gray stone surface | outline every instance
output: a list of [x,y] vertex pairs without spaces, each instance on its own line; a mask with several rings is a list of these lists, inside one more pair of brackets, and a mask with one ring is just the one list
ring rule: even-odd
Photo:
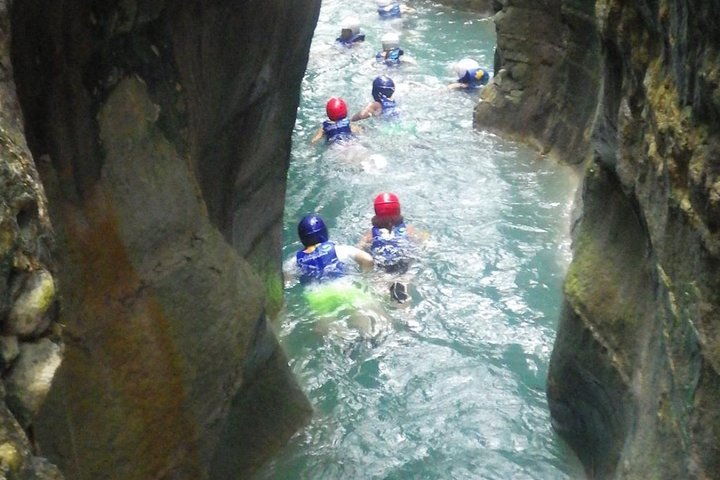
[[45,337],[35,342],[24,342],[20,344],[19,355],[5,381],[6,389],[6,402],[9,408],[15,415],[22,428],[28,428],[39,410],[51,386],[56,371],[62,361],[63,347]]
[[599,43],[594,17],[595,2],[591,0],[503,0],[501,9],[494,17],[497,35],[497,47],[495,56],[494,77],[481,93],[481,98],[475,109],[474,119],[476,128],[493,131],[520,141],[571,164],[579,164],[587,159],[589,152],[589,136],[596,107],[600,68]]
[[579,454],[591,478],[718,478],[720,467],[720,375],[720,225],[718,221],[720,158],[720,69],[717,59],[720,54],[720,1],[603,1],[597,3],[603,55],[599,109],[592,136],[593,157],[585,178],[582,217],[574,232],[574,256],[565,285],[566,301],[549,370],[548,397],[555,426]]
[[[245,478],[308,420],[312,409],[291,375],[284,354],[266,325],[266,312],[279,308],[281,300],[280,247],[285,180],[299,90],[320,0],[249,2],[215,1],[71,2],[21,2],[14,11],[14,66],[31,150],[46,161],[38,162],[58,239],[61,317],[68,345],[65,358],[33,430],[44,452],[72,479]],[[257,363],[258,350],[271,353]],[[259,441],[238,443],[237,438],[253,438]]]
[[[25,139],[24,120],[18,100],[11,59],[11,13],[13,1],[0,1],[0,334],[4,335],[0,344],[0,477],[11,479],[39,479],[62,478],[48,476],[44,473],[47,469],[39,467],[41,459],[36,462],[25,431],[6,407],[5,384],[23,346],[12,333],[35,336],[53,334],[46,329],[57,320],[57,312],[51,261],[53,237],[47,209],[45,194]],[[33,392],[25,390],[16,392],[29,399]],[[22,419],[25,427],[30,425],[32,418],[28,416]]]

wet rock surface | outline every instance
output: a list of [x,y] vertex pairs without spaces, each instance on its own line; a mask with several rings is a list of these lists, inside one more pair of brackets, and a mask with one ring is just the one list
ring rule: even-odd
[[720,468],[720,416],[716,402],[720,392],[720,312],[720,246],[716,213],[719,164],[720,97],[719,40],[718,2],[679,1],[639,2],[599,1],[596,6],[603,56],[599,110],[592,134],[593,155],[586,174],[582,197],[583,213],[574,231],[574,256],[565,285],[566,302],[549,371],[548,397],[555,426],[572,444],[592,478],[716,478]]
[[578,164],[588,159],[590,130],[597,104],[600,64],[600,50],[592,0],[503,0],[496,5],[495,19],[497,38],[493,81],[481,91],[481,100],[476,107],[474,117],[475,128],[493,131],[509,136],[562,159],[565,163]]

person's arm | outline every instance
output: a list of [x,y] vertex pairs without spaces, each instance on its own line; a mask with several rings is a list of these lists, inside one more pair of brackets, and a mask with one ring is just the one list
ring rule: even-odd
[[406,230],[408,235],[413,241],[420,242],[424,242],[429,237],[429,233],[424,231],[420,231],[411,226],[408,225]]
[[324,134],[323,129],[321,126],[317,131],[313,138],[311,140],[311,144],[314,144],[318,142],[322,138]]
[[353,246],[347,245],[336,245],[335,248],[338,259],[342,262],[346,263],[347,259],[353,260],[358,265],[362,271],[367,271],[372,269],[374,261],[371,255]]
[[410,56],[406,54],[404,54],[400,57],[400,61],[403,63],[409,64],[410,65],[417,66],[418,64],[416,60]]
[[299,270],[298,270],[296,257],[294,255],[283,262],[282,268],[283,277],[286,284],[294,281],[299,275]]
[[358,248],[364,251],[367,251],[372,242],[372,232],[368,231],[363,237],[358,244],[357,247]]
[[374,262],[372,256],[368,253],[359,249],[355,249],[355,252],[353,252],[352,257],[360,267],[361,271],[368,271],[372,269]]
[[[377,114],[378,107],[379,103],[378,102],[374,102],[369,104],[359,112],[354,115],[351,119],[351,121],[356,121],[366,119]],[[380,105],[380,109],[382,108]]]
[[455,83],[449,84],[447,88],[451,90],[455,90],[468,88],[469,85],[465,83],[457,82],[453,82]]

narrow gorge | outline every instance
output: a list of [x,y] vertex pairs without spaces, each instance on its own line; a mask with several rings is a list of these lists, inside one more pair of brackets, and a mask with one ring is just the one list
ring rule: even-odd
[[[293,128],[320,0],[272,0],[263,2],[130,0],[120,2],[0,0],[0,376],[0,473],[10,479],[54,479],[245,478],[269,459],[312,417],[313,409],[293,375],[270,322],[282,308],[281,252],[284,202]],[[720,21],[718,0],[503,0],[495,1],[447,0],[448,6],[494,12],[497,41],[493,81],[483,90],[474,112],[474,127],[516,140],[581,171],[584,178],[573,224],[573,257],[564,284],[564,300],[547,381],[547,396],[554,427],[578,455],[589,478],[717,478],[720,467],[720,271]]]

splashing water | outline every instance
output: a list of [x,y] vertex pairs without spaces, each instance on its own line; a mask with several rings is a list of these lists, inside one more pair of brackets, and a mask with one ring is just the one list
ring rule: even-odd
[[[375,273],[354,276],[378,302],[371,312],[360,310],[372,325],[371,332],[363,334],[352,321],[358,312],[339,312],[339,319],[316,318],[308,308],[301,284],[286,289],[287,313],[279,332],[293,369],[316,409],[312,423],[293,438],[288,446],[258,474],[258,478],[289,479],[523,479],[582,478],[577,460],[552,431],[544,391],[550,353],[562,298],[561,283],[568,262],[570,209],[577,182],[574,173],[498,137],[472,129],[472,112],[478,92],[450,91],[445,86],[454,80],[451,64],[469,56],[491,71],[495,39],[493,21],[428,3],[415,4],[416,11],[402,20],[380,21],[373,2],[324,1],[311,50],[294,137],[286,205],[284,255],[291,256],[300,246],[296,237],[297,220],[313,210],[324,216],[333,241],[355,245],[369,229],[374,195],[384,190],[399,194],[407,222],[429,234],[411,270],[411,302],[401,307],[391,304],[387,289],[390,277]],[[343,147],[311,146],[309,140],[325,118],[324,104],[331,95],[345,98],[351,116],[371,100],[371,80],[382,72],[394,78],[400,121],[365,120],[356,144]],[[378,67],[374,60],[383,32],[398,31],[402,48],[418,62],[396,68]],[[358,15],[367,40],[349,50],[334,45],[343,16]]]

